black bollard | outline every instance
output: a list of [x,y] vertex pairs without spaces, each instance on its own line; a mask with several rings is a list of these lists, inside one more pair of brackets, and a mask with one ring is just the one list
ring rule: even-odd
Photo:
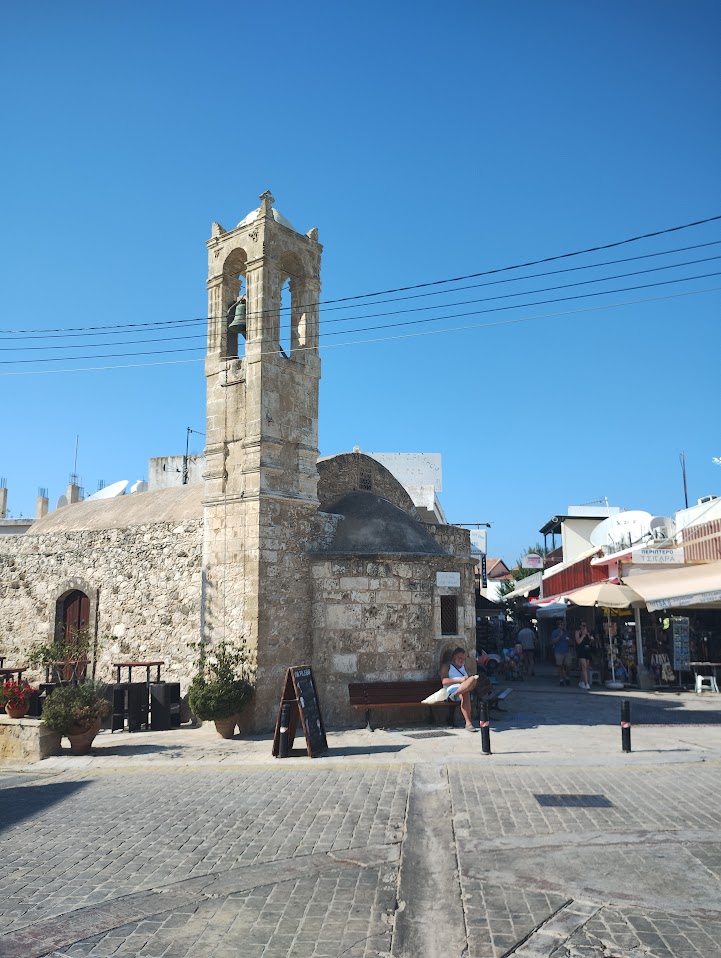
[[622,751],[631,753],[631,725],[630,700],[623,700],[621,708]]
[[283,758],[288,757],[289,749],[289,733],[290,711],[290,704],[282,704],[281,709],[280,727],[279,748],[278,758]]
[[482,753],[489,755],[491,754],[490,733],[489,708],[488,702],[480,702],[480,722]]

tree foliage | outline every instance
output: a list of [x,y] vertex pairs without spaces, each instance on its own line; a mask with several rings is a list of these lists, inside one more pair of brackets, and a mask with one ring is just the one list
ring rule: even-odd
[[514,580],[508,580],[502,583],[499,592],[499,598],[503,598],[515,589],[518,582],[529,576],[534,574],[537,570],[522,568],[523,557],[529,553],[534,553],[544,557],[551,551],[539,542],[536,543],[528,547],[517,559],[514,567],[509,570]]

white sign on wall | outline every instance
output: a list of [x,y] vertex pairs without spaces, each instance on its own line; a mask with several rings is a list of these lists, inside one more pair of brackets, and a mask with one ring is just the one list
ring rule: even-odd
[[487,529],[479,529],[477,530],[470,530],[470,536],[471,552],[473,555],[480,554],[487,555]]
[[683,548],[675,549],[664,549],[645,548],[641,549],[634,549],[631,554],[632,563],[643,564],[684,564],[684,552]]
[[461,583],[461,579],[460,572],[446,572],[438,571],[436,574],[436,585],[446,587],[460,587]]
[[522,557],[521,569],[542,569],[544,565],[543,557],[537,554],[530,553]]

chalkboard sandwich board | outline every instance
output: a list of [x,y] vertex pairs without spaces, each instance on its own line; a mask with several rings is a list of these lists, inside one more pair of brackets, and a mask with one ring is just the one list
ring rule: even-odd
[[299,718],[305,736],[307,752],[310,757],[315,757],[328,748],[318,695],[311,668],[307,666],[296,666],[287,670],[276,723],[272,755],[278,758],[280,747],[281,715],[284,705],[290,705],[290,715],[288,727],[288,748],[292,748]]

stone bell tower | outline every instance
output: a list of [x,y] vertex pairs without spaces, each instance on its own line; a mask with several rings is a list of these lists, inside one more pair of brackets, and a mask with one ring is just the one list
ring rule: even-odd
[[[273,198],[268,191],[260,196],[261,204],[229,232],[214,222],[209,242],[208,313],[206,462],[204,502],[204,640],[211,644],[226,637],[230,642],[244,637],[257,665],[257,690],[251,714],[243,715],[244,728],[262,730],[273,726],[286,667],[311,660],[311,600],[310,573],[305,551],[317,516],[318,401],[320,366],[318,351],[318,310],[321,251],[315,228],[302,236],[273,207]],[[282,289],[289,282],[290,306],[282,307]],[[281,329],[289,329],[288,347],[281,347]]]

